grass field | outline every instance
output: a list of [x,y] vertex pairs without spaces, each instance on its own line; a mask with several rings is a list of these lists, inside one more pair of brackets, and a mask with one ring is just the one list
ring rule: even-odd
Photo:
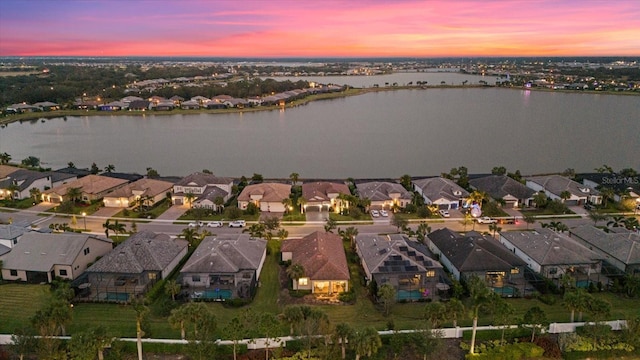
[[[379,330],[386,330],[391,322],[396,329],[409,329],[423,326],[423,310],[426,303],[401,303],[394,305],[390,317],[384,317],[367,295],[367,290],[361,283],[362,276],[357,264],[351,264],[352,281],[351,285],[357,296],[354,305],[317,305],[328,314],[333,325],[344,321],[358,328],[372,326]],[[9,333],[17,328],[28,324],[31,316],[47,302],[49,285],[3,284],[0,288],[0,333]],[[112,334],[122,337],[135,337],[135,314],[130,305],[79,303],[74,306],[72,323],[67,327],[70,334],[95,325],[101,324],[107,327]],[[280,268],[274,251],[266,260],[261,274],[260,283],[255,299],[248,307],[258,313],[270,312],[276,314],[280,313],[284,306],[279,300],[280,288],[278,279]],[[571,314],[563,307],[561,295],[555,295],[557,302],[553,305],[547,305],[535,299],[507,299],[516,308],[516,316],[521,318],[531,306],[540,306],[544,311],[551,322],[568,322]],[[593,294],[612,303],[609,320],[625,319],[640,316],[640,304],[637,299],[630,299],[609,293]],[[165,317],[150,316],[151,336],[157,338],[179,338],[179,332],[170,327]],[[234,308],[217,302],[206,304],[214,309],[220,329],[246,308]],[[480,316],[479,325],[487,325],[492,323],[492,314],[485,313]],[[459,326],[472,326],[469,318],[458,321]],[[592,320],[586,313],[583,320],[587,321]],[[449,322],[444,324],[445,327],[453,325]],[[283,334],[287,333],[284,325]]]

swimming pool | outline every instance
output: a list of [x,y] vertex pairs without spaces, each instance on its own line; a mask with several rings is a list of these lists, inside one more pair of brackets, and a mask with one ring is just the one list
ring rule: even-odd
[[506,286],[502,287],[496,287],[492,288],[495,293],[506,297],[512,297],[516,296],[517,292],[516,288],[512,286]]
[[429,295],[423,291],[417,290],[398,290],[396,295],[396,299],[399,300],[416,300],[424,298]]
[[231,299],[232,297],[232,291],[227,289],[221,289],[213,290],[209,289],[204,291],[203,298],[208,299],[218,299],[222,300]]
[[579,288],[588,288],[592,282],[589,280],[579,280],[577,281],[576,282],[576,287]]
[[109,301],[121,301],[125,302],[129,300],[129,295],[128,293],[116,292],[107,292],[106,295],[106,300]]

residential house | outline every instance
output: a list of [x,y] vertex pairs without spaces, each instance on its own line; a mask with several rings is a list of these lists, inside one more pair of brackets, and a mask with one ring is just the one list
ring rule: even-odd
[[153,108],[154,110],[159,111],[168,111],[172,110],[177,106],[174,102],[173,100],[162,100],[157,103]]
[[602,260],[615,267],[621,271],[631,275],[640,276],[640,233],[620,227],[616,228],[611,228],[608,233],[602,229],[589,225],[582,225],[569,230],[570,237],[574,239],[598,254]]
[[566,273],[576,280],[579,287],[586,287],[591,282],[600,282],[601,262],[599,255],[565,234],[555,232],[547,228],[543,228],[532,231],[512,231],[500,233],[500,242],[508,249],[527,263],[528,268],[548,279],[558,282]]
[[445,294],[450,288],[450,282],[444,272],[441,264],[437,261],[426,247],[402,234],[379,235],[375,234],[361,234],[356,237],[356,250],[364,270],[367,283],[375,282],[378,288],[385,284],[390,284],[395,289],[397,300],[417,300],[430,298],[432,299]]
[[449,210],[453,209],[457,209],[462,206],[465,201],[469,196],[469,192],[458,185],[452,180],[440,177],[432,177],[434,178],[429,178],[414,180],[412,183],[415,191],[422,196],[426,205],[437,205],[439,209]]
[[246,186],[242,191],[238,197],[238,207],[243,210],[245,210],[249,203],[254,203],[261,211],[268,212],[285,212],[285,205],[283,204],[283,200],[288,199],[291,192],[291,185],[278,183],[261,183]]
[[614,191],[613,201],[620,202],[623,198],[630,198],[640,202],[640,195],[640,177],[629,176],[625,176],[617,174],[605,173],[590,173],[579,175],[582,180],[582,184],[587,187],[597,189],[608,188]]
[[[561,200],[568,206],[579,206],[588,203],[598,205],[602,203],[602,197],[598,191],[582,184],[560,175],[549,175],[545,176],[526,177],[526,186],[537,192],[543,191],[547,196],[553,200]],[[570,197],[563,199],[565,193]]]
[[12,224],[0,224],[0,244],[8,249],[12,248],[17,244],[19,240],[24,234],[32,231],[31,226],[23,226]]
[[66,233],[59,234],[32,232],[26,232],[20,239],[10,252],[3,257],[3,264],[2,273],[3,279],[13,281],[21,281],[31,283],[50,283],[57,277],[72,280],[84,272],[88,265],[112,250],[112,240],[88,234]]
[[128,108],[129,104],[119,101],[113,101],[106,104],[102,104],[98,106],[98,110],[101,111],[117,111],[124,110]]
[[31,190],[36,189],[40,192],[50,189],[54,186],[77,178],[75,176],[68,174],[49,172],[42,172],[24,169],[20,169],[12,173],[4,179],[0,180],[0,188],[3,193],[6,194],[12,193],[14,199],[26,199],[33,196]]
[[359,198],[370,200],[370,208],[375,209],[387,209],[392,210],[396,207],[403,208],[411,202],[413,196],[399,183],[374,181],[355,184]]
[[201,106],[199,102],[194,100],[189,100],[181,103],[180,108],[184,110],[195,110],[200,109],[200,105]]
[[128,107],[129,111],[145,111],[150,109],[150,106],[151,102],[147,100],[141,100],[143,99],[139,100],[134,100],[129,103]]
[[341,237],[331,233],[316,231],[302,238],[282,241],[281,250],[281,258],[283,262],[289,261],[293,264],[301,265],[304,269],[304,276],[293,280],[293,290],[310,290],[315,294],[329,294],[340,293],[349,291],[350,274]]
[[13,104],[7,107],[5,111],[8,114],[16,114],[34,112],[39,111],[39,108],[35,106],[24,103],[19,103],[17,104]]
[[536,192],[532,189],[517,181],[505,175],[491,175],[472,179],[469,182],[470,186],[475,190],[487,193],[489,196],[497,201],[503,201],[506,208],[528,207],[533,205],[533,197]]
[[68,199],[67,193],[70,188],[79,188],[81,191],[81,200],[85,202],[89,202],[101,199],[108,193],[125,186],[128,182],[127,180],[97,175],[89,175],[42,192],[42,200],[45,201],[55,203],[60,203]]
[[462,235],[447,228],[443,228],[434,231],[427,235],[427,245],[430,250],[439,257],[441,263],[446,267],[456,280],[467,279],[472,276],[477,276],[496,292],[504,296],[518,296],[525,289],[524,270],[525,262],[494,239],[484,236],[477,232],[472,231]]
[[304,206],[304,211],[312,210],[313,211],[330,211],[332,210],[339,213],[344,208],[348,208],[350,204],[345,200],[340,198],[340,195],[351,195],[349,187],[345,183],[323,182],[302,183],[302,196],[306,203]]
[[252,298],[255,293],[266,257],[266,240],[252,237],[248,234],[222,234],[218,236],[206,236],[180,271],[179,282],[185,287],[191,298],[223,300],[235,298],[248,299]]
[[136,233],[98,260],[86,270],[86,276],[79,280],[76,285],[80,289],[89,289],[81,293],[83,299],[91,301],[102,301],[127,302],[145,293],[157,282],[167,277],[176,267],[188,252],[188,242],[181,239],[172,239],[168,234],[158,234],[146,230]]
[[[182,205],[191,202],[189,205],[193,207],[200,207],[215,210],[219,210],[215,204],[215,198],[219,196],[223,198],[224,202],[228,201],[232,193],[233,179],[225,177],[218,177],[212,174],[199,172],[195,172],[183,178],[173,186],[173,193],[172,200],[174,205]],[[190,199],[191,195],[194,198]]]
[[42,102],[38,102],[33,104],[33,106],[37,107],[39,110],[44,112],[60,110],[60,105],[52,102],[46,101]]
[[141,198],[145,205],[150,207],[167,197],[166,193],[171,193],[174,184],[170,182],[146,178],[144,178],[131,183],[125,185],[125,186],[106,194],[103,199],[105,207],[126,207],[135,206],[137,201]]

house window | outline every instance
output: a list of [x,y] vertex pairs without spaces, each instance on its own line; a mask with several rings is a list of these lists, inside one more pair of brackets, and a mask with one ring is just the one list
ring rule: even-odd
[[299,279],[298,280],[298,285],[301,286],[307,286],[308,284],[308,278],[301,278]]
[[192,282],[200,282],[201,280],[199,275],[193,275],[192,278]]
[[90,252],[90,248],[88,247],[83,250],[84,255],[88,255]]
[[435,270],[428,270],[426,273],[426,277],[430,278],[435,277]]
[[556,267],[552,267],[551,269],[550,267],[549,274],[557,274],[558,270]]
[[62,276],[67,276],[67,270],[65,269],[60,269],[59,271],[59,275]]
[[511,270],[511,274],[518,274],[520,273],[520,269],[518,268],[512,268]]
[[157,274],[155,273],[150,273],[149,272],[148,277],[151,280],[155,280],[157,278]]
[[10,275],[13,276],[17,276],[18,274],[17,270],[10,270]]

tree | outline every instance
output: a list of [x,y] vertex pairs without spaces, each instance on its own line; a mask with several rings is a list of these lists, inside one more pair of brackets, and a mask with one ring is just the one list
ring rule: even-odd
[[412,191],[412,179],[410,175],[406,174],[404,175],[402,175],[400,179],[400,184],[408,191]]
[[20,360],[23,360],[25,355],[33,353],[37,346],[38,341],[37,340],[33,333],[33,329],[28,327],[25,327],[14,330],[11,336],[11,344],[10,348],[17,356],[18,354]]
[[325,336],[319,336],[329,333],[330,323],[328,315],[323,311],[316,307],[302,306],[303,319],[300,321],[299,326],[300,333],[303,337],[303,342],[307,349],[308,358],[311,358],[311,349],[318,340]]
[[192,208],[193,206],[193,200],[195,200],[196,196],[192,193],[191,192],[187,192],[184,197],[186,201],[189,205],[189,208]]
[[82,196],[82,189],[79,187],[70,187],[67,191],[67,196],[69,200],[75,203],[77,203]]
[[215,336],[215,332],[217,323],[215,313],[207,307],[203,307],[203,311],[199,315],[198,319],[194,323],[194,325],[197,330],[189,341],[186,352],[190,359],[197,360],[205,360],[214,358],[217,347]]
[[545,208],[548,202],[548,198],[546,194],[542,191],[540,191],[533,196],[533,198],[536,208]]
[[143,360],[142,336],[144,336],[144,332],[142,328],[143,323],[149,313],[149,308],[147,307],[144,299],[134,299],[131,303],[136,314],[136,328],[137,346],[137,350],[138,360]]
[[495,239],[496,232],[500,232],[502,229],[497,223],[495,224],[490,224],[489,226],[489,230],[493,232],[493,236]]
[[447,313],[445,304],[438,302],[430,302],[425,305],[424,312],[424,317],[429,323],[431,328],[441,328],[442,324],[446,319]]
[[534,342],[535,334],[537,329],[541,329],[549,325],[549,322],[544,311],[538,306],[533,306],[525,313],[523,319],[524,323],[529,324],[532,329],[532,333],[531,342]]
[[376,353],[382,347],[382,343],[378,333],[373,327],[367,327],[361,330],[356,331],[353,337],[353,347],[356,353],[356,360],[359,360],[361,356],[366,355],[370,357],[371,355]]
[[181,285],[175,280],[168,280],[165,284],[165,289],[166,293],[170,295],[173,301],[175,301],[175,296],[179,293],[181,289]]
[[482,279],[475,275],[474,275],[467,279],[467,286],[470,296],[472,311],[473,324],[472,333],[472,337],[470,349],[470,354],[475,354],[475,342],[478,318],[480,308],[487,305],[490,301],[491,297],[491,292]]
[[240,340],[247,336],[249,328],[249,322],[251,321],[251,317],[247,317],[247,311],[239,316],[235,317],[228,322],[222,330],[222,334],[224,335],[226,339],[232,340],[233,344],[233,359],[237,360],[237,348]]
[[493,167],[493,168],[491,171],[492,174],[495,175],[505,175],[507,172],[506,168],[503,166],[495,166],[497,167]]
[[580,321],[582,317],[582,312],[587,309],[587,304],[590,300],[593,297],[583,289],[578,288],[578,289],[570,291],[566,291],[563,298],[563,303],[566,308],[571,311],[570,322],[574,322],[574,316],[576,311],[580,312],[579,317]]
[[423,360],[426,360],[428,355],[435,353],[441,349],[443,343],[442,340],[442,331],[435,331],[428,327],[422,329],[418,329],[410,335],[409,335],[415,348],[416,352],[423,355]]
[[639,224],[638,219],[632,216],[633,217],[628,217],[624,219],[624,225],[626,229],[631,230],[635,230],[639,228],[640,226],[640,222]]
[[343,241],[349,241],[352,247],[355,243],[355,239],[358,234],[358,229],[352,226],[349,226],[351,227],[347,227],[344,231],[339,230],[338,232],[341,237],[342,237]]
[[280,227],[280,222],[278,217],[276,216],[267,216],[263,221],[264,226],[266,230],[275,230]]
[[5,152],[0,154],[0,164],[4,165],[9,163],[10,162],[12,158],[11,155]]
[[285,209],[285,213],[288,213],[292,207],[293,203],[293,201],[292,199],[287,197],[288,198],[284,198],[281,202],[283,205]]
[[325,232],[330,233],[331,233],[336,229],[337,225],[337,221],[331,218],[328,218],[324,226],[324,228]]
[[39,188],[34,187],[29,190],[29,192],[31,197],[33,197],[35,203],[39,202],[38,201],[39,196],[40,198],[41,192]]
[[95,162],[91,164],[90,173],[94,175],[100,173],[100,170],[96,163]]
[[189,244],[189,246],[193,247],[193,248],[197,247],[198,243],[198,237],[199,233],[198,233],[197,229],[191,228],[184,228],[180,234],[180,236],[184,238]]
[[615,195],[615,194],[614,190],[608,187],[604,187],[600,189],[600,192],[603,197],[603,207],[607,207],[608,201],[609,200],[613,200]]
[[150,167],[146,168],[147,173],[146,174],[147,178],[157,178],[160,176],[158,172],[154,169]]
[[569,199],[571,198],[571,193],[569,191],[565,190],[560,193],[560,197],[562,200],[562,202],[564,202]]
[[282,228],[280,229],[279,229],[276,235],[281,241],[285,240],[288,236],[289,234],[287,230],[283,228]]
[[624,227],[625,223],[625,218],[622,216],[613,216],[609,222],[607,223],[607,227]]
[[107,219],[105,223],[102,224],[102,225],[105,230],[105,235],[108,239],[109,235],[109,231],[111,231],[113,227],[114,226],[110,223],[110,219]]
[[112,226],[112,229],[111,229],[116,235],[118,241],[119,239],[119,234],[123,234],[126,233],[126,227],[124,223],[121,223],[117,220],[116,219]]
[[447,318],[451,318],[454,327],[457,327],[457,321],[462,318],[466,314],[466,310],[464,304],[460,300],[456,298],[451,298],[445,305],[445,310]]
[[506,328],[514,319],[515,310],[513,306],[508,302],[498,295],[494,293],[492,296],[491,304],[491,308],[493,315],[494,324],[502,327],[501,339],[501,343],[504,343],[504,337]]
[[606,220],[607,218],[608,220],[608,216],[601,213],[601,212],[593,210],[589,210],[591,211],[588,211],[588,217],[594,222],[594,226],[597,225],[597,222]]
[[[304,267],[300,264],[298,263],[294,263],[287,267],[286,272],[289,278],[295,283],[295,281],[305,276],[305,271]],[[297,290],[297,286],[296,284],[296,289],[293,290]]]
[[379,287],[376,295],[379,301],[383,306],[383,315],[386,316],[390,315],[393,305],[396,300],[396,292],[391,284],[385,283]]
[[431,227],[426,223],[420,223],[417,228],[416,231],[416,235],[417,239],[420,243],[424,243],[426,239],[427,233],[428,235],[431,231]]
[[525,214],[524,216],[523,214],[523,219],[527,224],[527,229],[529,229],[529,225],[532,224],[534,224],[536,221],[536,219],[534,215],[530,214]]
[[280,315],[280,318],[289,324],[290,330],[290,335],[294,335],[294,330],[298,327],[300,322],[304,319],[304,315],[302,311],[302,307],[300,306],[291,305],[285,307],[283,311]]
[[104,360],[104,355],[103,350],[110,345],[114,338],[108,336],[106,328],[100,324],[100,326],[82,331],[73,335],[69,344],[70,352],[73,359],[80,360],[93,360],[97,354],[99,360]]
[[258,329],[260,334],[265,340],[265,359],[268,360],[269,358],[269,354],[270,344],[274,341],[278,342],[279,338],[277,335],[279,330],[279,323],[277,317],[271,313],[262,313],[257,317],[256,321],[258,325]]
[[106,173],[110,173],[114,171],[115,171],[115,166],[111,164],[107,165],[104,169],[104,170]]
[[408,225],[408,221],[406,218],[397,216],[394,216],[391,222],[392,226],[396,226],[398,232],[401,230],[399,229],[403,229]]
[[29,156],[21,161],[22,165],[33,168],[36,168],[40,166],[40,159],[36,157],[32,156]]
[[254,173],[251,179],[251,182],[254,184],[258,184],[264,182],[264,178],[263,175],[256,173]]
[[341,358],[344,359],[346,358],[346,350],[347,344],[352,338],[355,332],[353,328],[347,323],[340,323],[335,326],[333,334],[334,339],[334,343],[339,343],[341,348]]
[[295,186],[297,183],[299,179],[299,174],[294,172],[290,174],[289,177],[293,186]]

